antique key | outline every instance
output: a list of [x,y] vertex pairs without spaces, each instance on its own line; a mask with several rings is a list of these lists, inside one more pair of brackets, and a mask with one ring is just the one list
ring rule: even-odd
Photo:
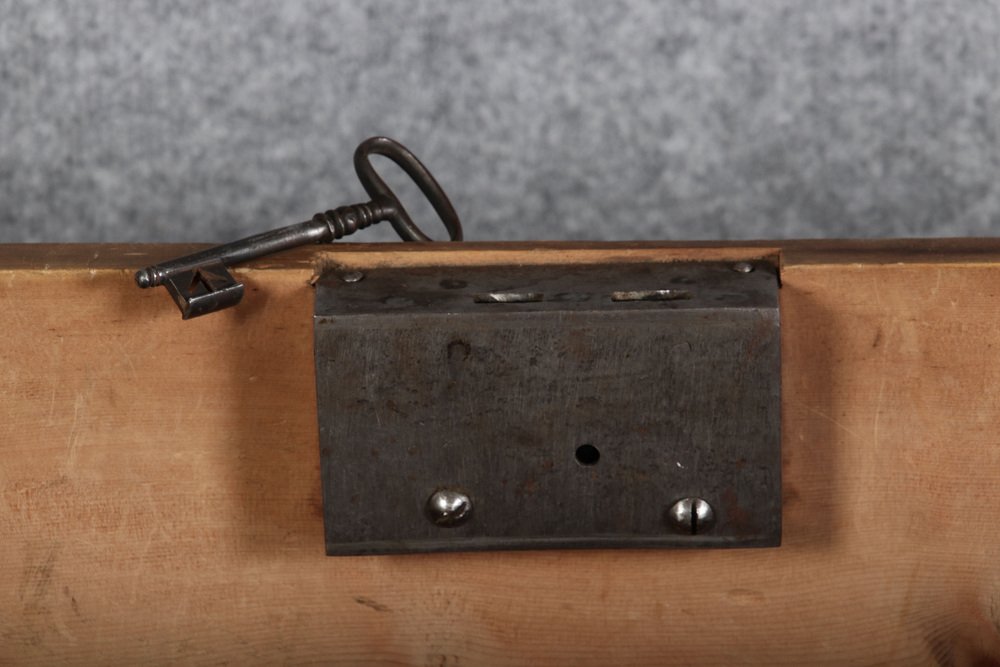
[[394,193],[374,169],[369,158],[371,154],[379,154],[390,159],[406,172],[427,198],[447,229],[451,241],[462,241],[462,230],[458,216],[442,188],[423,164],[404,146],[386,137],[374,137],[361,142],[354,154],[355,171],[372,201],[343,206],[314,215],[311,220],[263,233],[139,270],[134,278],[141,289],[164,285],[180,309],[184,320],[236,305],[244,294],[244,285],[236,281],[227,268],[234,264],[301,245],[331,242],[387,219],[404,241],[428,242],[432,240],[417,227]]

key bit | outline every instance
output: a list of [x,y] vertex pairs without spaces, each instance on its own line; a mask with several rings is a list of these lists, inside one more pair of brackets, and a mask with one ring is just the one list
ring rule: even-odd
[[195,269],[177,272],[169,275],[163,283],[182,313],[182,318],[187,319],[235,305],[241,301],[244,291],[244,285],[236,281],[222,262],[214,262]]
[[386,137],[373,137],[361,143],[354,153],[355,170],[371,201],[337,208],[316,214],[311,220],[266,232],[139,270],[135,275],[136,282],[141,289],[164,285],[181,311],[184,320],[236,305],[243,298],[244,286],[233,277],[227,268],[232,265],[301,245],[332,242],[382,221],[389,221],[403,241],[428,242],[433,241],[417,227],[397,197],[374,169],[369,159],[372,154],[382,155],[396,163],[415,182],[443,222],[451,241],[462,241],[462,228],[454,208],[441,187],[424,165],[404,146]]

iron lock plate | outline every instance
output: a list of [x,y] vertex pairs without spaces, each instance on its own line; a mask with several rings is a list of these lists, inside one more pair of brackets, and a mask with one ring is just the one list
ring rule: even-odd
[[344,555],[508,549],[627,547],[742,547],[779,545],[781,532],[780,433],[780,326],[777,269],[766,261],[748,263],[675,263],[374,269],[359,280],[330,271],[318,281],[314,324],[323,506],[327,554]]

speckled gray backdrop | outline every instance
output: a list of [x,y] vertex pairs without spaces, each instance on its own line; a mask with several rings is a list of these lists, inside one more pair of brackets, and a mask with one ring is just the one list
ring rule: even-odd
[[[227,2],[0,0],[0,241],[217,241],[307,218],[314,212],[362,196],[350,165],[353,147],[367,135],[384,134],[400,139],[427,162],[456,203],[470,239],[666,239],[855,236],[991,235],[1000,227],[1000,3],[968,0],[851,0],[825,3],[796,0],[651,0],[564,2],[501,1]],[[391,239],[390,230],[365,231],[365,239]]]

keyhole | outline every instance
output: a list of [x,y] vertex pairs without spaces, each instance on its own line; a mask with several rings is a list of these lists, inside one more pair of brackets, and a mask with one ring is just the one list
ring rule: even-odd
[[600,451],[594,446],[590,444],[583,444],[576,449],[575,456],[578,463],[582,465],[589,466],[595,465],[600,460]]

